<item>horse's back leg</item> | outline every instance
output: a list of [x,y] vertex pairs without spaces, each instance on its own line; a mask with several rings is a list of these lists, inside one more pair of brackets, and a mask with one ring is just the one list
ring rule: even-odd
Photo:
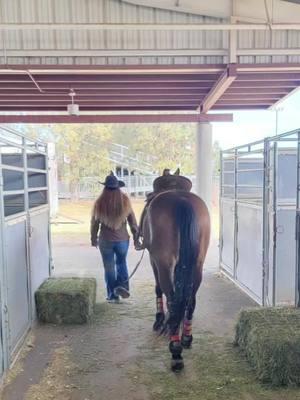
[[155,279],[155,283],[156,303],[156,314],[155,321],[153,326],[153,330],[156,331],[160,331],[163,326],[165,318],[164,306],[163,301],[163,294],[159,281],[159,277],[157,268],[153,260],[151,258],[151,263],[154,274]]
[[181,343],[180,332],[181,319],[178,313],[177,306],[174,297],[174,284],[173,280],[175,267],[175,260],[170,260],[167,263],[166,260],[161,261],[157,263],[158,267],[158,275],[161,288],[167,298],[168,312],[169,314],[167,322],[165,323],[163,333],[167,330],[170,336],[169,349],[172,355],[172,360],[171,367],[173,371],[179,371],[184,368],[182,353],[183,348]]
[[183,329],[181,340],[182,346],[185,348],[190,348],[193,340],[192,329],[192,324],[193,316],[196,305],[196,295],[202,281],[202,276],[203,264],[201,261],[197,266],[195,272],[193,286],[193,292],[189,302],[186,308],[185,316],[184,320]]

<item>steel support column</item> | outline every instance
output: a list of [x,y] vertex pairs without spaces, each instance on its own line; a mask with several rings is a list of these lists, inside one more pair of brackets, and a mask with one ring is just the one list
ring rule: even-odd
[[196,193],[204,200],[210,210],[211,207],[212,191],[212,158],[212,125],[209,123],[197,123],[196,142]]

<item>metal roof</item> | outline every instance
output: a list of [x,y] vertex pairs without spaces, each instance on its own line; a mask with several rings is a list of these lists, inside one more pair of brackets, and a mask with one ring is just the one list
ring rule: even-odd
[[[229,62],[246,63],[291,63],[300,62],[300,6],[279,0],[265,1],[269,6],[270,19],[267,18],[263,0],[234,0],[235,9],[228,15],[229,0],[214,0],[208,1],[180,0],[181,7],[175,7],[175,1],[134,1],[145,5],[133,4],[119,0],[0,0],[0,64],[58,64],[62,65],[79,64],[89,65],[176,64],[225,64]],[[172,5],[172,9],[162,9],[165,3]],[[162,8],[146,7],[146,3],[160,6]],[[182,8],[186,2],[190,7]],[[222,11],[224,3],[226,10]]]
[[179,12],[225,19],[235,18],[241,22],[247,22],[256,23],[270,20],[271,23],[290,22],[300,22],[300,14],[299,10],[300,0],[253,0],[249,1],[241,0],[209,0],[211,1],[202,0],[122,0],[126,3]]
[[87,112],[142,111],[190,112],[197,115],[189,119],[214,118],[205,114],[211,110],[217,111],[239,109],[264,109],[273,105],[300,85],[300,6],[281,0],[233,0],[214,0],[208,1],[178,0],[1,0],[0,5],[0,74],[0,113],[15,112],[65,112],[71,100],[69,93],[72,88],[76,92],[75,101],[80,107],[82,113]]

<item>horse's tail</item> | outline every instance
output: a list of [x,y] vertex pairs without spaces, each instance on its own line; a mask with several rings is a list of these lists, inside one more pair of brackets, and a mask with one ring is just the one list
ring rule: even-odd
[[196,267],[199,250],[200,231],[199,222],[196,216],[196,214],[191,204],[186,199],[180,199],[176,207],[176,223],[179,233],[179,258],[175,270],[174,284],[175,286],[174,295],[175,311],[178,318],[183,319],[185,310],[192,295],[194,276],[194,272]]

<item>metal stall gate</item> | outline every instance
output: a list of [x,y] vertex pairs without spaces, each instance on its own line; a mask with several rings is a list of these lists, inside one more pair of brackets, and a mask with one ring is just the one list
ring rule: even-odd
[[300,212],[299,207],[300,130],[287,133],[260,141],[221,152],[220,214],[220,266],[222,271],[257,302],[262,305],[268,306],[275,305],[295,305],[299,303],[299,259]]
[[1,241],[0,256],[1,266],[0,270],[1,310],[0,314],[1,318],[0,331],[1,335],[0,352],[0,375],[8,368],[14,357],[35,316],[34,292],[41,283],[49,276],[50,268],[48,185],[48,168],[47,145],[41,142],[30,140],[21,134],[7,127],[0,127],[0,205]]

